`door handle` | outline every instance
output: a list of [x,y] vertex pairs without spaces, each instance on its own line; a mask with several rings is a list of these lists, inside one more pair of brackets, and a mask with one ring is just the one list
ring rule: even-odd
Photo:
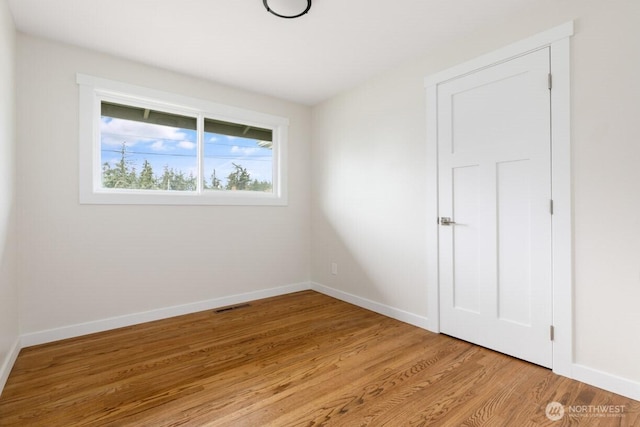
[[456,224],[454,220],[453,222],[450,217],[441,217],[440,220],[440,225],[447,226],[454,225]]

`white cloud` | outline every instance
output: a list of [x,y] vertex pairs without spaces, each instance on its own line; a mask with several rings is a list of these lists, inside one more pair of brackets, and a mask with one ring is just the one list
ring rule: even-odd
[[253,154],[259,150],[259,148],[253,147],[249,147],[233,146],[231,149],[231,153],[237,154],[238,153],[247,156]]
[[179,129],[175,128],[147,123],[118,119],[106,119],[104,117],[101,121],[102,145],[121,146],[124,141],[128,147],[141,143],[153,141],[162,142],[159,140],[168,140],[183,141],[187,138],[187,134]]
[[165,151],[169,149],[162,140],[159,140],[155,142],[149,147],[155,151]]
[[197,144],[193,142],[184,140],[178,143],[178,147],[188,150],[192,150],[192,149],[196,148]]

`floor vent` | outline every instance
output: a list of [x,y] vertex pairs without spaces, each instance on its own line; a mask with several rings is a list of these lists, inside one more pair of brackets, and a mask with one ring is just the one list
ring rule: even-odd
[[242,304],[231,306],[220,308],[215,310],[215,313],[222,313],[226,312],[243,308],[250,307],[250,304],[246,303],[248,304]]

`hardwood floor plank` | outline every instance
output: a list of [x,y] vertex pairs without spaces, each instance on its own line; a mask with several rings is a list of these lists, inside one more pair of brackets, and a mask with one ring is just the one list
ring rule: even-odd
[[[543,425],[626,426],[640,425],[640,409],[638,402],[556,375],[546,369],[442,335],[437,335],[311,291],[307,291],[252,302],[241,308],[218,312],[212,310],[23,349],[20,353],[0,399],[0,426],[235,426],[421,426],[539,426]],[[624,417],[599,418],[569,414],[554,424],[545,415],[546,405],[554,400],[569,405],[623,405]]]

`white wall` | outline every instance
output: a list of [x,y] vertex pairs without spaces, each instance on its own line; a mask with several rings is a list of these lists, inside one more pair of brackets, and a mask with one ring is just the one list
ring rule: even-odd
[[[77,48],[19,34],[17,72],[17,120],[21,263],[21,333],[27,334],[120,316],[283,286],[308,282],[310,248],[309,177],[310,108],[250,93]],[[175,206],[133,206],[79,205],[78,200],[78,89],[75,79],[78,72],[289,118],[289,205],[285,207]]]
[[18,315],[18,284],[15,266],[17,249],[16,242],[15,162],[15,99],[14,80],[15,58],[15,27],[5,0],[0,0],[0,94],[0,162],[0,391],[1,391],[12,364],[11,359],[15,352],[19,334]]
[[[523,10],[521,19],[500,23],[389,72],[314,108],[313,115],[314,137],[312,145],[312,281],[427,318],[425,255],[425,220],[425,205],[426,156],[425,151],[426,131],[424,77],[574,19],[577,31],[572,40],[572,140],[575,266],[575,363],[591,370],[627,379],[633,388],[640,380],[640,208],[640,119],[640,85],[636,82],[640,72],[640,3],[636,0],[568,0],[542,2],[532,10]],[[330,262],[338,262],[338,276],[330,273]]]

